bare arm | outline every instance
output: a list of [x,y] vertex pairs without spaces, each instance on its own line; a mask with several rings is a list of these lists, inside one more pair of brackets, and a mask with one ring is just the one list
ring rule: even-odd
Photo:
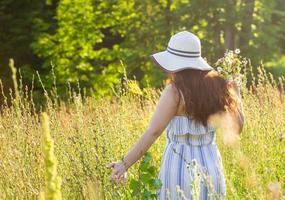
[[[168,85],[163,91],[158,102],[154,113],[151,119],[147,129],[137,142],[124,158],[126,166],[126,170],[132,166],[138,160],[139,160],[150,147],[162,133],[171,119],[176,114],[178,101],[178,96],[175,89],[172,85]],[[121,176],[124,171],[120,165],[122,163],[110,163],[109,166],[114,168],[112,177],[117,176]]]
[[235,82],[231,82],[230,85],[234,91],[235,95],[237,96],[238,110],[237,110],[238,112],[233,114],[238,126],[238,133],[240,134],[242,131],[244,123],[244,113],[242,99],[240,93],[240,89]]

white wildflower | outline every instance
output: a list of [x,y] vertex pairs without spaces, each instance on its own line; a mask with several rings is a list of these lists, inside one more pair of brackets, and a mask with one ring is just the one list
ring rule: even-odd
[[192,159],[192,165],[194,165],[194,167],[197,163],[196,159]]
[[221,67],[217,67],[217,70],[220,74],[222,72],[222,68]]

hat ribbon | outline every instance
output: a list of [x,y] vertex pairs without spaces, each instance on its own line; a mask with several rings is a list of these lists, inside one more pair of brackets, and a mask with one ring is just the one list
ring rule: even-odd
[[168,46],[167,48],[167,52],[168,52],[174,55],[185,57],[190,57],[194,58],[196,57],[200,57],[200,52],[196,52],[184,51],[175,49]]

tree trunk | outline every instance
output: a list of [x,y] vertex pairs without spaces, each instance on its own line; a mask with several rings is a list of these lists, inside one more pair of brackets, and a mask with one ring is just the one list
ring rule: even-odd
[[236,20],[235,16],[236,16],[235,10],[236,2],[235,0],[228,0],[225,7],[226,8],[226,12],[225,33],[225,43],[224,45],[225,49],[233,50],[235,47],[235,34],[236,30],[235,25]]
[[[216,20],[214,24],[213,25],[213,37],[214,43],[216,47],[215,59],[217,59],[222,53],[223,55],[223,45],[221,41],[221,35],[222,27],[219,21],[218,23],[218,20]],[[213,14],[213,19],[214,19],[218,19],[217,14],[215,11]]]
[[245,5],[245,9],[243,14],[242,12],[241,23],[242,23],[238,45],[241,49],[242,51],[246,51],[248,49],[248,45],[251,38],[252,38],[251,27],[253,19],[254,7],[255,0],[244,0]]
[[235,27],[234,29],[233,25],[229,24],[227,24],[225,28],[225,49],[232,50],[235,48],[234,42],[235,36]]

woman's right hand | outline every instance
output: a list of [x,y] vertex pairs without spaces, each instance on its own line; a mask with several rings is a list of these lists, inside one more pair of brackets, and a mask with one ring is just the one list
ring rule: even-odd
[[105,166],[108,168],[112,168],[112,175],[110,176],[110,180],[116,183],[120,183],[120,182],[124,184],[126,183],[126,174],[127,172],[125,166],[122,162],[123,161],[120,161],[116,162],[112,162]]

